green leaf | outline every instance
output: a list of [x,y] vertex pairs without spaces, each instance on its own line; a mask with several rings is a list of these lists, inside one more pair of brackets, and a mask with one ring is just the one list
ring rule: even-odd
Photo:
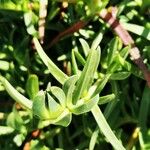
[[121,64],[117,62],[113,62],[108,68],[107,70],[107,74],[111,74],[115,72],[116,70],[120,69],[121,65]]
[[112,74],[106,74],[102,79],[98,80],[95,84],[96,88],[92,95],[92,97],[98,94],[100,94],[100,92],[101,92],[108,81],[111,75]]
[[74,52],[75,53],[73,48],[71,55],[72,57],[71,56],[72,62],[72,66],[73,72],[74,74],[78,74],[79,70],[78,67],[75,56]]
[[45,99],[45,95],[44,91],[39,91],[37,95],[34,97],[33,102],[33,108],[32,106],[33,115],[37,116],[41,119],[44,120],[45,119],[49,119],[50,118],[49,115],[48,111],[46,107]]
[[13,140],[19,148],[20,145],[21,147],[21,145],[25,139],[25,136],[22,134],[17,134],[14,138]]
[[55,86],[53,86],[50,88],[51,94],[53,94],[54,95],[63,107],[67,106],[66,105],[66,98],[65,94],[62,89],[59,88]]
[[25,125],[24,127],[24,122],[20,115],[19,114],[15,107],[13,107],[13,111],[8,115],[7,120],[7,125],[13,128],[21,133],[25,134],[26,136],[27,131]]
[[114,61],[115,58],[119,51],[117,50],[120,50],[122,46],[122,44],[119,38],[118,37],[114,37],[116,38],[113,38],[110,42],[107,47],[109,47],[103,51],[102,55],[103,55],[101,63],[103,68],[105,69],[110,68],[112,67],[110,67]]
[[150,2],[146,0],[142,0],[142,3],[141,10],[143,14],[146,10],[147,9],[150,7]]
[[96,96],[90,99],[86,100],[86,97],[85,99],[81,99],[77,101],[76,105],[73,105],[69,107],[69,109],[72,113],[77,115],[85,113],[91,111],[92,108],[98,103],[99,97],[97,94]]
[[77,82],[78,76],[76,75],[69,77],[69,79],[64,83],[63,88],[64,93],[65,91],[66,99],[66,105],[68,106],[72,105],[73,93],[73,92],[75,88],[75,83]]
[[143,50],[144,56],[143,57],[148,59],[149,61],[150,59],[150,46],[145,46]]
[[90,50],[90,48],[88,44],[84,39],[80,38],[79,40],[82,46],[83,50],[85,56],[87,56]]
[[62,113],[64,109],[60,104],[55,101],[49,93],[46,93],[45,95],[44,91],[40,91],[34,99],[33,102],[33,115],[37,116],[42,120],[51,120],[52,123],[57,117],[59,117]]
[[39,84],[38,77],[34,74],[30,74],[32,75],[29,75],[26,85],[26,89],[28,96],[29,94],[30,99],[32,99],[33,101],[33,99],[39,91]]
[[[122,67],[124,67],[127,71],[130,71],[131,70],[131,64],[128,62],[127,61],[122,61],[123,59],[122,60],[120,59],[120,61],[122,61]],[[120,57],[121,58],[121,57]]]
[[0,1],[0,6],[1,10],[2,8],[7,10],[8,8],[8,10],[11,9],[9,10],[21,11],[21,7],[20,6],[18,7],[19,6],[13,3],[15,2],[11,1],[7,1],[5,0],[5,3],[4,1]]
[[99,128],[103,134],[104,134],[106,138],[112,145],[116,150],[125,150],[125,149],[121,143],[117,138],[111,129],[106,120],[100,109],[96,104],[92,109],[92,113],[99,127]]
[[109,66],[112,62],[118,49],[119,42],[119,38],[117,37],[112,40],[111,41],[109,45],[108,52],[109,50],[108,54],[107,59],[107,66]]
[[49,93],[47,93],[47,100],[46,101],[48,109],[49,117],[49,119],[55,119],[63,112],[64,108],[58,103],[57,103]]
[[146,28],[145,28],[142,26],[141,26],[134,24],[128,23],[124,23],[122,24],[125,29],[136,34],[141,36],[145,38],[150,41],[150,29]]
[[115,99],[115,94],[108,94],[110,95],[102,96],[100,97],[99,100],[98,104],[101,105],[109,102]]
[[9,62],[8,61],[0,60],[0,70],[8,71],[9,69]]
[[125,60],[123,57],[122,58],[120,54],[117,54],[117,55],[114,60],[118,65],[126,66],[125,65],[126,61]]
[[78,51],[74,51],[74,53],[79,62],[84,66],[86,62],[84,58],[82,56]]
[[40,57],[44,63],[48,68],[50,72],[56,79],[57,80],[62,84],[68,79],[68,76],[61,71],[51,60],[46,54],[40,44],[37,38],[35,37],[34,36],[33,40],[38,53]]
[[0,91],[4,91],[5,89],[2,83],[1,82],[0,80]]
[[149,89],[146,85],[143,92],[140,108],[139,117],[139,122],[140,126],[143,131],[147,129],[147,121],[149,112],[150,104],[150,99],[149,101],[150,95],[150,87]]
[[47,17],[50,22],[58,13],[59,13],[61,8],[57,7],[57,3],[53,2],[52,1],[51,7],[49,11],[49,13]]
[[110,77],[111,80],[123,80],[129,77],[131,74],[130,72],[116,72],[118,73],[113,73]]
[[111,64],[110,65],[107,70],[108,73],[113,73],[121,67],[123,67],[128,71],[132,70],[131,69],[131,64],[126,61],[125,59],[128,55],[129,49],[130,48],[126,47],[120,51],[121,52],[117,54],[114,58],[114,62]]
[[90,38],[94,33],[93,31],[89,29],[90,30],[85,29],[87,30],[83,29],[79,29],[79,33],[86,39]]
[[139,71],[139,68],[131,64],[130,63],[131,69],[129,71],[134,75],[138,77],[139,78],[144,79],[143,75],[141,71],[140,69]]
[[91,140],[90,138],[89,150],[94,150],[94,148],[96,144],[99,132],[99,129],[97,129],[92,133]]
[[58,125],[60,125],[66,127],[70,124],[72,117],[72,115],[68,109],[64,109],[64,111],[56,118],[52,120],[45,120],[41,122],[40,121],[39,128],[42,128],[47,126],[51,124]]
[[78,99],[86,94],[87,94],[88,91],[90,86],[91,86],[92,82],[94,78],[94,75],[97,69],[100,59],[100,51],[98,50],[91,50],[88,57],[85,65],[83,70],[77,83],[77,85],[75,89],[74,96],[73,103],[76,103]]
[[103,37],[104,29],[103,30],[99,32],[99,33],[93,41],[92,44],[91,49],[95,50],[95,48],[96,50],[99,45]]
[[10,133],[14,132],[14,128],[7,126],[0,126],[0,136],[5,135],[12,134]]
[[129,46],[127,46],[119,51],[119,55],[125,59],[126,59],[129,53],[129,51],[131,48],[130,44]]
[[5,88],[8,93],[14,100],[22,105],[26,108],[30,110],[32,109],[32,101],[31,101],[25,97],[16,90],[4,77],[0,76],[0,79]]
[[65,109],[62,114],[58,117],[56,118],[58,119],[56,119],[54,124],[56,125],[60,125],[66,127],[70,124],[72,119],[72,114],[67,110],[69,109]]
[[93,14],[97,13],[101,11],[101,9],[105,8],[109,1],[110,0],[95,0],[94,2],[92,1],[87,1],[87,4],[90,10],[91,14]]
[[44,144],[41,140],[34,139],[32,141],[31,139],[30,146],[30,150],[51,150],[46,146]]
[[24,13],[24,21],[27,28],[28,35],[29,34],[33,36],[37,36],[37,31],[35,29],[33,22],[33,12],[31,11],[26,11],[28,12]]

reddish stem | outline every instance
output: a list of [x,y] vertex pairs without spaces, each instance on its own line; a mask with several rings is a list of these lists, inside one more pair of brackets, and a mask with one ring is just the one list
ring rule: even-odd
[[21,149],[26,150],[30,150],[31,148],[30,149],[31,144],[31,140],[34,139],[38,138],[40,136],[41,132],[41,131],[42,130],[38,129],[33,131],[27,135],[24,141],[20,147]]
[[123,41],[124,45],[131,45],[132,47],[129,52],[130,56],[131,56],[131,60],[133,60],[136,65],[140,68],[144,75],[144,77],[146,80],[149,87],[150,87],[150,70],[149,72],[146,66],[143,61],[142,57],[141,57],[139,49],[135,46],[134,41],[130,35],[123,27],[121,24],[112,13],[114,12],[109,12],[105,9],[103,10],[98,14],[102,19],[108,23],[115,32],[121,39]]
[[48,46],[49,49],[51,47],[58,42],[61,38],[67,35],[69,35],[77,31],[85,26],[87,26],[85,25],[89,22],[81,21],[81,20],[77,22],[70,27],[64,31],[58,34],[51,42]]

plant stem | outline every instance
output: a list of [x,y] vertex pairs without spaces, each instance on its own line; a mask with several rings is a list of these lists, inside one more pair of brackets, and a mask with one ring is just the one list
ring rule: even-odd
[[100,129],[107,139],[112,145],[116,150],[125,150],[125,149],[121,143],[117,138],[111,129],[106,120],[99,107],[97,106],[99,105],[97,105],[93,107],[91,111]]
[[113,14],[113,12],[109,12],[105,9],[103,9],[98,15],[106,22],[108,23],[115,32],[121,39],[125,46],[127,45],[131,45],[131,49],[130,49],[129,53],[131,57],[131,60],[133,60],[135,64],[140,68],[143,73],[148,85],[150,88],[150,70],[149,72],[145,64],[144,63],[142,58],[140,54],[140,50],[135,45],[134,41],[130,35],[123,27],[121,24],[116,18]]
[[53,46],[55,44],[63,37],[67,35],[69,35],[77,31],[87,25],[88,21],[83,21],[81,20],[77,22],[70,27],[68,28],[64,31],[59,33],[50,43],[47,48],[49,48]]

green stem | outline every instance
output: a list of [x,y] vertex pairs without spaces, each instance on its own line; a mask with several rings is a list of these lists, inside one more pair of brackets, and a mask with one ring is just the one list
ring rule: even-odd
[[111,129],[106,120],[99,107],[97,106],[99,105],[97,105],[93,107],[91,111],[100,129],[105,136],[112,145],[116,150],[125,150],[125,149],[121,143],[117,138]]

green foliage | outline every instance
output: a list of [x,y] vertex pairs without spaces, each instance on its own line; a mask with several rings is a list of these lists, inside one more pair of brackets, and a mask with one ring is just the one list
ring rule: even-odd
[[37,94],[39,90],[39,81],[37,76],[33,74],[32,74],[30,75],[29,75],[26,85],[26,91],[29,96],[29,98],[33,100],[33,99]]
[[130,31],[140,36],[144,36],[143,37],[150,41],[150,29],[146,28],[143,27],[135,24],[125,23],[123,25],[125,28],[126,29],[129,31]]
[[[45,150],[52,149],[88,149],[92,150],[101,149],[112,149],[111,146],[115,149],[121,150],[128,149],[141,149],[145,150],[150,148],[149,104],[150,90],[145,83],[143,76],[139,68],[130,60],[129,53],[132,45],[124,46],[120,38],[114,34],[102,19],[96,15],[103,9],[112,6],[117,6],[118,10],[117,17],[125,29],[132,33],[132,37],[141,51],[145,63],[150,69],[150,49],[149,42],[150,38],[149,17],[149,2],[145,0],[124,0],[120,1],[96,0],[72,0],[68,1],[58,0],[48,1],[47,14],[46,18],[44,41],[42,46],[39,41],[39,18],[40,1],[36,0],[28,1],[7,0],[5,1],[0,1],[0,96],[1,98],[0,103],[1,107],[0,112],[0,149],[8,150],[9,149],[23,149],[29,141],[30,150],[41,149]],[[58,33],[61,33],[70,26],[72,27],[64,32],[71,31],[65,36],[61,37],[57,43],[49,49],[48,45]],[[74,33],[73,25],[80,20],[87,22],[86,26]],[[132,135],[137,135],[134,139]],[[34,134],[38,131],[37,135]]]

